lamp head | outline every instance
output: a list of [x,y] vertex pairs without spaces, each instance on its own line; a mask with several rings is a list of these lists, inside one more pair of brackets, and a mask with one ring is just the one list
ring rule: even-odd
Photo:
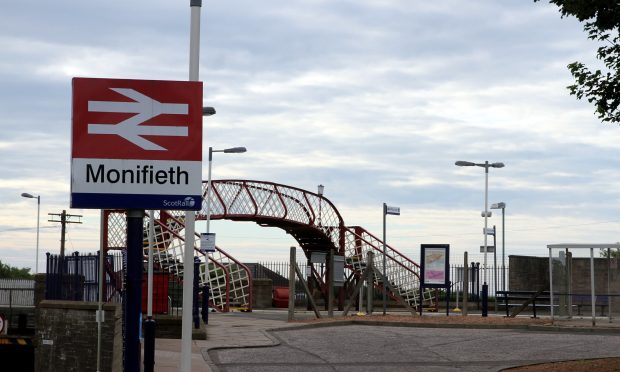
[[498,162],[490,164],[491,167],[498,168],[503,168],[505,166],[504,163],[500,162]]
[[29,193],[22,193],[21,195],[22,197],[31,198],[36,198],[36,197]]
[[212,107],[202,107],[202,115],[205,116],[211,116],[216,114],[216,110]]
[[503,202],[498,202],[500,203],[495,203],[490,206],[491,209],[504,209],[506,206],[507,205]]
[[456,161],[455,164],[457,166],[475,166],[476,164],[472,162],[466,161]]
[[248,150],[244,147],[232,147],[234,148],[229,148],[222,151],[225,153],[244,153]]
[[324,185],[320,184],[319,184],[317,188],[318,188],[318,195],[321,196],[323,195],[324,189]]

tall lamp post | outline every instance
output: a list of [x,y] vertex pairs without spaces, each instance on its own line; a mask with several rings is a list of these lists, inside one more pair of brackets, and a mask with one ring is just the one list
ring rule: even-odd
[[501,264],[502,272],[502,290],[504,291],[506,290],[505,283],[505,210],[506,204],[503,202],[498,202],[500,203],[495,203],[491,205],[490,209],[501,209],[502,211],[502,266]]
[[208,162],[208,178],[206,194],[207,204],[206,208],[207,210],[207,217],[206,232],[209,233],[210,231],[210,217],[211,213],[210,208],[210,204],[211,196],[210,198],[212,175],[212,158],[214,152],[233,153],[244,153],[248,150],[244,147],[237,147],[229,148],[221,150],[215,150],[211,147],[209,147]]
[[38,274],[39,251],[39,246],[40,216],[40,195],[35,196],[29,193],[22,193],[21,196],[27,198],[36,198],[37,200],[37,221],[36,242],[36,253],[35,270],[35,274]]
[[488,178],[489,168],[503,168],[504,164],[500,162],[493,163],[489,163],[489,161],[485,161],[485,163],[477,163],[466,161],[456,161],[455,166],[476,166],[485,168],[485,185],[484,208],[482,215],[484,218],[484,228],[483,232],[484,240],[484,249],[483,278],[484,282],[482,288],[482,316],[485,317],[488,315],[488,294],[487,271],[487,253],[488,249],[487,242],[487,236],[488,218],[491,214],[488,210]]

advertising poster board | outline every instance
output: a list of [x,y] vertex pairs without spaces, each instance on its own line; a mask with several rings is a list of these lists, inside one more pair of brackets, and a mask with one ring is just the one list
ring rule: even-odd
[[449,244],[421,244],[421,262],[422,286],[428,288],[448,288],[450,280],[449,275]]

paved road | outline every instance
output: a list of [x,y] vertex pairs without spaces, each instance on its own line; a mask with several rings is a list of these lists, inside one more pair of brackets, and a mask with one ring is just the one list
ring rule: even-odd
[[620,356],[620,334],[600,334],[557,332],[540,332],[499,329],[448,329],[358,325],[344,325],[329,327],[275,331],[270,333],[278,346],[228,349],[212,349],[205,355],[214,369],[224,372],[249,371],[347,371],[356,372],[388,370],[393,371],[449,371],[453,370],[494,371],[513,366],[551,361],[613,356]]

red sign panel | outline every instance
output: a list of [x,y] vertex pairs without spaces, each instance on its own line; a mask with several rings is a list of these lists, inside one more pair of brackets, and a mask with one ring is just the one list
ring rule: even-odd
[[202,160],[202,82],[77,78],[73,78],[73,103],[72,158],[135,159],[162,160]]

